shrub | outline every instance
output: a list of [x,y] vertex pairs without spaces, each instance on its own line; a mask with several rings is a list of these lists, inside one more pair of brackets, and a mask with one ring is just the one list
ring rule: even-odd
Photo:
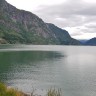
[[48,89],[47,96],[61,96],[61,89],[55,90],[57,89],[50,89],[49,91]]

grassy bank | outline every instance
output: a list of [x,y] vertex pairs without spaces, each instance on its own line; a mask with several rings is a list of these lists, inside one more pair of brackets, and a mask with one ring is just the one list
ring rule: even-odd
[[[12,88],[8,88],[5,84],[1,83],[0,84],[0,96],[42,96],[40,95],[34,95],[33,91],[30,95],[29,95],[17,90]],[[49,92],[46,92],[46,96],[61,96],[61,90],[50,89],[50,90],[47,91]]]
[[0,83],[0,96],[30,96],[24,93],[19,91],[12,88],[8,88],[7,86],[2,83]]

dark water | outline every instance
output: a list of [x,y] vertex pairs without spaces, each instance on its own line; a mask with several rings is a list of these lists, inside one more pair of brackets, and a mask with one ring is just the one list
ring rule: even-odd
[[62,96],[96,96],[96,47],[84,46],[43,46],[37,45],[39,46],[33,45],[0,45],[0,81],[2,81],[6,84],[13,87],[17,88],[25,92],[32,92],[33,88],[37,90],[40,94],[51,88],[61,88],[62,92]]

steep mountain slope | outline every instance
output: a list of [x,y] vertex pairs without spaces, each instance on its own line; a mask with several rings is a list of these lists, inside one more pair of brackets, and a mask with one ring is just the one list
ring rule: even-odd
[[96,46],[96,38],[93,38],[89,40],[84,44],[87,45],[91,45]]
[[[37,16],[32,13],[22,10],[20,10],[9,4],[4,0],[0,0],[0,43],[12,43],[10,44],[16,43],[33,44],[68,44],[66,45],[73,44],[77,44],[77,45],[79,44],[78,41],[73,39],[69,36],[67,30],[65,33],[63,30],[59,28],[59,31],[58,28],[59,27],[53,26],[56,28],[54,29],[53,29],[47,24],[43,22],[44,21]],[[58,36],[59,32],[61,35]],[[57,28],[57,31],[55,30]],[[63,31],[61,32],[60,32],[61,30]],[[64,41],[63,39],[64,37]]]
[[67,31],[58,27],[53,24],[49,23],[47,23],[47,24],[51,30],[52,32],[52,34],[53,32],[61,45],[79,45],[80,43],[81,42],[72,38],[71,37]]

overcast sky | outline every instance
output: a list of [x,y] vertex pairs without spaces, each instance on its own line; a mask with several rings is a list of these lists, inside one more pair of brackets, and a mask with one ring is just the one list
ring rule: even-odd
[[73,38],[80,39],[89,39],[95,37],[96,37],[96,0],[5,0],[8,2],[20,9],[25,9],[23,10],[31,11],[33,13],[37,15],[45,21],[45,22],[52,23],[58,26],[59,27],[67,30]]

